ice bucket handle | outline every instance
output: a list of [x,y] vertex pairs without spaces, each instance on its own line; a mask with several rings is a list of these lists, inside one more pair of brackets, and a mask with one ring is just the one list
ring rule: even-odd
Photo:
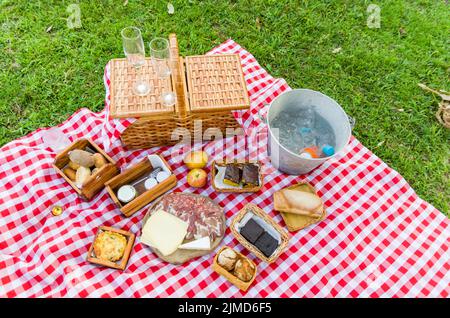
[[267,111],[270,104],[264,104],[258,111],[257,116],[261,122],[265,125],[267,125]]

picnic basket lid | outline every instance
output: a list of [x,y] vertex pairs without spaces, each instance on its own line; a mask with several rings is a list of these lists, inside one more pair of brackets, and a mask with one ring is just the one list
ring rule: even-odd
[[[137,77],[136,70],[128,64],[126,58],[112,59],[110,66],[110,100],[110,114],[112,118],[139,117],[158,117],[158,115],[177,115],[185,117],[192,113],[202,113],[237,110],[249,108],[250,104],[240,59],[238,54],[203,55],[183,57],[179,56],[178,43],[175,34],[170,34],[169,41],[171,56],[169,61],[172,72],[171,76],[166,79],[157,78],[150,58],[146,58],[142,71],[144,78],[151,86],[151,92],[146,96],[141,97],[134,94],[133,87]],[[177,98],[175,106],[165,107],[160,100],[161,93],[168,89],[176,93]]]

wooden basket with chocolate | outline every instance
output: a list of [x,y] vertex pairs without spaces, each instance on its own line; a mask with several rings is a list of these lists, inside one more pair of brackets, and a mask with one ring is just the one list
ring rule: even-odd
[[268,263],[275,262],[280,255],[287,249],[289,240],[288,234],[261,209],[254,204],[249,203],[240,211],[233,220],[231,226],[231,231],[240,243],[262,260]]
[[248,289],[255,279],[257,271],[257,267],[254,262],[242,254],[227,246],[223,246],[219,251],[214,258],[212,266],[213,270],[224,277],[240,289],[244,291]]
[[124,171],[110,180],[105,185],[107,190],[112,199],[120,209],[123,214],[128,217],[132,215],[139,210],[169,190],[176,186],[177,180],[170,167],[163,157],[157,154],[148,155],[144,160]]
[[218,192],[235,192],[239,193],[250,192],[257,192],[263,187],[263,177],[261,163],[257,161],[251,162],[247,161],[243,162],[236,161],[228,162],[222,162],[212,161],[212,187]]
[[188,193],[173,192],[166,194],[158,199],[149,209],[143,221],[141,242],[147,245],[155,252],[158,257],[167,262],[174,264],[182,264],[194,258],[208,254],[214,250],[222,240],[225,232],[226,223],[223,209],[209,198],[204,196]]
[[59,154],[56,157],[53,164],[54,169],[65,179],[83,200],[90,200],[99,192],[104,188],[104,184],[110,179],[119,174],[119,170],[116,165],[116,162],[110,157],[97,145],[89,139],[79,139],[72,144]]

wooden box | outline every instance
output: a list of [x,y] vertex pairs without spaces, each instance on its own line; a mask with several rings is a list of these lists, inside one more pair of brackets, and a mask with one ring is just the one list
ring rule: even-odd
[[[112,268],[117,269],[124,270],[128,262],[131,252],[135,240],[135,236],[133,233],[119,229],[104,226],[100,226],[92,243],[89,249],[86,260],[91,263],[92,263]],[[94,243],[100,233],[105,231],[109,231],[124,235],[127,240],[127,244],[124,253],[122,257],[119,261],[115,262],[110,261],[97,258],[94,251]]]
[[169,190],[176,186],[177,180],[170,167],[161,155],[149,155],[152,156],[157,156],[166,167],[171,174],[168,178],[159,183],[151,189],[147,190],[139,195],[133,200],[126,204],[122,204],[117,197],[116,192],[121,186],[132,183],[132,182],[144,177],[151,172],[154,168],[148,157],[121,173],[107,182],[105,186],[112,199],[126,217],[130,216]]
[[[119,170],[116,165],[116,162],[102,150],[99,146],[89,139],[79,139],[69,146],[64,151],[57,155],[53,163],[54,168],[72,187],[78,194],[82,198],[87,201],[91,200],[95,195],[103,189],[106,181],[119,174]],[[108,163],[99,170],[95,175],[91,176],[81,188],[77,187],[75,183],[62,171],[70,161],[69,156],[69,152],[75,149],[85,150],[88,147],[91,151],[101,153],[108,162]]]
[[[112,59],[111,64],[111,114],[112,118],[133,117],[140,117],[121,134],[122,144],[131,149],[168,145],[174,145],[180,141],[172,138],[172,134],[176,129],[183,134],[190,134],[190,140],[194,140],[194,133],[204,133],[207,129],[217,139],[226,134],[226,128],[237,129],[239,125],[231,111],[249,109],[250,103],[239,55],[235,54],[226,54],[180,57],[177,40],[175,34],[170,34],[169,39],[171,57],[169,61],[172,73],[169,81],[157,79],[155,73],[152,69],[151,59],[147,59],[144,68],[146,80],[155,88],[151,94],[141,97],[135,96],[132,89],[135,77],[135,72],[125,59]],[[161,104],[160,98],[161,92],[169,89],[177,94],[175,106],[165,107]]]
[[[287,249],[289,240],[289,235],[271,218],[261,209],[254,204],[248,203],[244,208],[240,210],[233,220],[230,227],[231,231],[238,241],[245,247],[259,258],[264,261],[268,263],[272,263],[276,261],[279,256]],[[245,215],[250,212],[253,213],[274,229],[278,233],[280,237],[280,243],[278,247],[270,257],[266,257],[261,251],[252,244],[245,239],[240,233],[237,228],[237,224],[241,222]]]
[[223,276],[229,281],[241,290],[246,291],[253,282],[255,279],[257,272],[257,267],[255,263],[247,257],[240,253],[234,250],[235,253],[238,254],[239,258],[244,258],[246,259],[254,266],[255,270],[254,274],[251,280],[247,282],[245,282],[239,279],[230,272],[218,264],[217,260],[219,255],[223,250],[227,249],[231,249],[231,248],[227,246],[223,246],[218,252],[215,256],[213,262],[212,267],[214,271]]
[[[262,173],[262,164],[258,161],[241,161],[225,162],[213,161],[211,166],[212,176],[212,180],[211,182],[214,189],[218,192],[234,192],[238,193],[257,192],[263,187],[264,183],[264,177]],[[250,163],[257,165],[259,169],[259,184],[258,186],[243,188],[245,187],[227,188],[222,188],[217,185],[215,180],[218,172],[216,166],[224,166],[229,163],[239,164]]]

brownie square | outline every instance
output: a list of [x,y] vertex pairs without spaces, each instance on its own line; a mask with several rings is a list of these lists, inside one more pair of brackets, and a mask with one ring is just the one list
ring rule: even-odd
[[257,222],[252,219],[251,219],[241,228],[240,233],[246,240],[252,244],[254,244],[256,240],[260,237],[264,230]]
[[267,257],[270,257],[277,248],[278,246],[278,241],[274,238],[273,238],[269,233],[265,232],[255,241],[254,245]]

